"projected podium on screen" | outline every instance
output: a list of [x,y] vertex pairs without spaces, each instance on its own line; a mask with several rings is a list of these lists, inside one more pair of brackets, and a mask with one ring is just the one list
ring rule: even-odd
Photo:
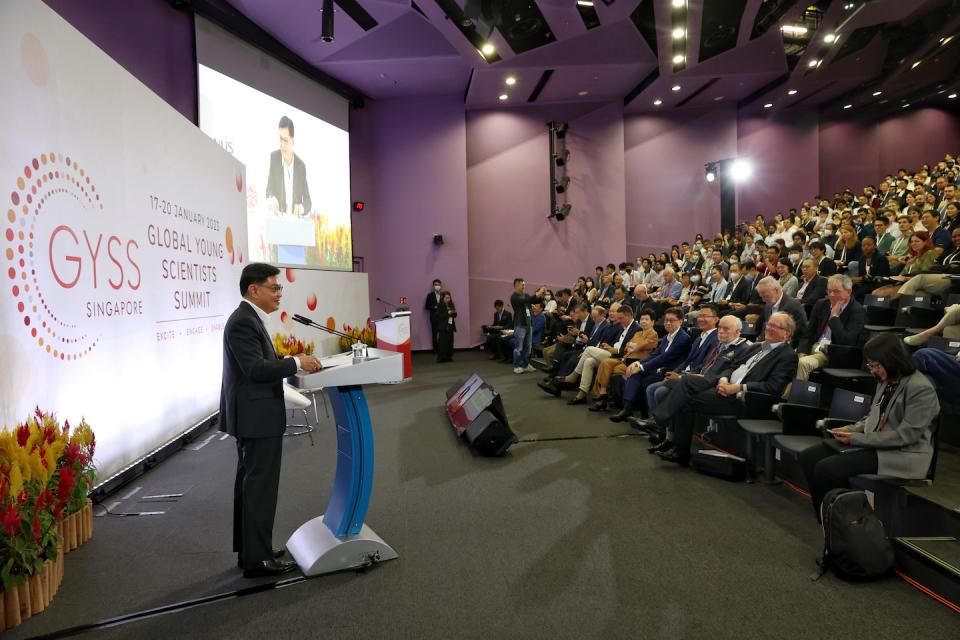
[[249,247],[247,253],[252,261],[261,261],[284,266],[352,270],[351,206],[349,184],[349,134],[346,130],[215,70],[200,64],[198,68],[200,128],[247,166],[247,184],[236,187],[246,192]]

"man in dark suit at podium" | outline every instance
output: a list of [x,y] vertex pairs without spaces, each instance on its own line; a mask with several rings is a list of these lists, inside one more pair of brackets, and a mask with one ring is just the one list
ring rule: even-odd
[[291,561],[280,561],[284,549],[273,549],[272,534],[278,494],[283,434],[286,426],[286,414],[282,381],[301,369],[309,373],[320,371],[321,365],[316,358],[309,356],[278,358],[266,327],[268,314],[278,310],[283,288],[277,281],[278,268],[262,263],[252,263],[243,268],[239,288],[244,299],[225,324],[223,343],[223,366],[219,421],[221,429],[237,439],[238,460],[234,498],[234,548],[245,577],[278,575],[291,570],[297,565]]
[[294,126],[289,117],[283,116],[279,123],[279,149],[271,153],[268,179],[265,196],[271,210],[303,216],[311,211],[312,204],[306,179],[305,163],[294,152]]

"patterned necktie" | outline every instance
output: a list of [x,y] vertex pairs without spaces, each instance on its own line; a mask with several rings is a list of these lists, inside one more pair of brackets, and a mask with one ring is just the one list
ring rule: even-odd
[[701,372],[706,373],[715,362],[721,354],[721,349],[719,343],[713,347],[713,349],[710,356],[704,366],[702,367]]

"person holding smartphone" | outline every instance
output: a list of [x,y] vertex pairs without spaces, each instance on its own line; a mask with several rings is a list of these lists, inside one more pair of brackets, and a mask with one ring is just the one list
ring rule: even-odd
[[856,423],[829,430],[831,438],[800,453],[800,462],[806,477],[817,519],[820,520],[820,508],[825,493],[834,488],[849,487],[849,477],[862,474],[877,474],[906,479],[924,479],[933,457],[932,426],[940,410],[936,392],[932,384],[917,368],[899,337],[892,334],[881,334],[868,341],[863,351],[868,367],[878,383],[869,414]]

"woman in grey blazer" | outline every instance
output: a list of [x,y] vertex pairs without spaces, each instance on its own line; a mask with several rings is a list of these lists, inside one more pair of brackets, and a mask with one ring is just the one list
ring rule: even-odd
[[800,460],[808,482],[815,511],[819,521],[821,500],[830,489],[849,486],[849,477],[861,474],[878,474],[907,479],[923,479],[927,474],[933,455],[932,428],[940,409],[935,389],[923,374],[918,371],[898,336],[887,333],[873,338],[863,347],[868,368],[879,381],[869,414],[855,424],[831,430],[834,440],[828,440],[801,453]]

